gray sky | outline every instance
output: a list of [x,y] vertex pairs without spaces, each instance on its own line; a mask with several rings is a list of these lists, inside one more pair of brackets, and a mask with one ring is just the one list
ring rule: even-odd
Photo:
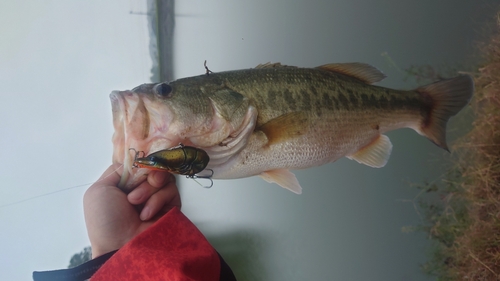
[[[110,163],[112,150],[111,137],[113,131],[109,93],[116,89],[128,89],[149,80],[151,63],[148,53],[148,37],[146,17],[129,15],[130,10],[145,10],[144,1],[26,1],[8,0],[0,2],[0,100],[0,142],[4,148],[3,157],[9,160],[0,162],[0,205],[72,186],[94,181]],[[75,189],[41,198],[21,204],[0,209],[0,247],[1,255],[0,270],[3,280],[30,280],[32,270],[56,269],[66,267],[72,254],[80,251],[89,244],[84,223],[82,208],[82,196],[86,188],[80,187]]]
[[[112,126],[111,109],[108,95],[113,90],[130,89],[149,80],[151,63],[148,53],[147,21],[144,16],[129,15],[130,10],[145,11],[145,4],[142,0],[119,1],[7,1],[0,2],[0,118],[0,140],[4,148],[0,165],[0,205],[72,186],[94,181],[110,163]],[[345,159],[318,168],[296,172],[305,192],[299,196],[257,178],[215,182],[213,189],[205,190],[189,180],[182,180],[184,212],[208,235],[214,245],[227,244],[218,248],[223,255],[242,254],[248,261],[247,269],[268,280],[304,280],[313,273],[318,280],[428,280],[418,271],[418,263],[425,260],[423,235],[401,233],[401,227],[419,223],[419,218],[411,203],[400,201],[413,198],[418,192],[407,183],[437,179],[448,162],[448,155],[409,129],[388,134],[394,144],[393,155],[384,169],[373,169]],[[402,83],[402,75],[380,53],[387,52],[401,69],[416,64],[452,62],[469,58],[476,36],[483,32],[479,27],[485,10],[494,11],[493,1],[399,1],[338,0],[334,1],[297,1],[293,5],[285,1],[213,1],[185,0],[177,4],[177,13],[191,16],[177,17],[174,54],[175,76],[182,77],[202,74],[204,59],[212,71],[247,68],[269,61],[301,66],[314,66],[332,62],[365,62],[376,66],[389,76],[381,85],[397,88],[410,88],[415,85]],[[46,270],[66,267],[71,256],[89,244],[83,219],[82,198],[85,186],[0,209],[0,249],[1,253],[0,271],[6,280],[30,280],[32,270]]]

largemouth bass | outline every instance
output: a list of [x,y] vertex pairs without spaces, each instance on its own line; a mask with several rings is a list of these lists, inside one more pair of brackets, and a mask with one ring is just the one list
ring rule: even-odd
[[359,63],[344,63],[323,65],[315,68],[302,68],[268,63],[249,69],[214,73],[181,79],[167,83],[143,84],[130,91],[116,91],[111,94],[114,128],[113,142],[114,146],[113,161],[124,164],[121,186],[125,191],[148,173],[148,169],[133,169],[134,154],[128,150],[133,148],[146,154],[183,144],[202,149],[208,153],[210,160],[206,168],[213,170],[213,179],[233,179],[259,175],[268,182],[273,182],[300,195],[302,189],[295,176],[288,169],[302,169],[329,163],[345,157],[375,168],[386,165],[392,149],[391,140],[383,133],[400,128],[411,128],[447,151],[446,126],[448,119],[456,114],[469,102],[474,90],[473,81],[470,76],[464,75],[441,81],[409,91],[391,89],[372,85],[386,76],[371,65]]

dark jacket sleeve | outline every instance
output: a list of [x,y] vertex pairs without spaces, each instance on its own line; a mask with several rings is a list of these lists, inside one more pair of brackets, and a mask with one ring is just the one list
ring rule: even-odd
[[[182,281],[186,280],[227,281],[236,280],[230,268],[191,221],[181,213],[178,208],[174,208],[165,215],[152,226],[136,237],[115,253],[109,253],[88,262],[74,269],[50,271],[46,272],[34,272],[33,277],[35,281],[46,280],[85,280],[88,276],[78,272],[85,271],[91,272],[91,281],[112,280],[171,280]],[[55,273],[65,275],[61,277],[70,279],[54,279]],[[50,279],[40,279],[45,277]]]

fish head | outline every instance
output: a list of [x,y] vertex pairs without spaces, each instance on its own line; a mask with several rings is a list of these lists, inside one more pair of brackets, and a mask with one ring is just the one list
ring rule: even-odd
[[199,88],[186,86],[173,83],[159,83],[143,84],[131,90],[123,91],[113,91],[110,96],[112,105],[113,123],[115,131],[112,138],[113,146],[113,163],[123,164],[124,169],[119,187],[128,192],[146,177],[150,170],[136,168],[133,164],[139,152],[145,155],[182,144],[200,147],[210,145],[212,140],[199,136],[202,136],[213,129],[212,119],[213,109],[210,105],[209,98],[204,95]]

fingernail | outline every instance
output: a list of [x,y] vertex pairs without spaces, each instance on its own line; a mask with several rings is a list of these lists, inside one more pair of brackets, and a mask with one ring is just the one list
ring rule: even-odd
[[141,189],[136,189],[128,195],[130,201],[139,202],[143,196],[144,194],[143,190]]
[[149,207],[147,206],[145,206],[141,213],[140,218],[140,219],[144,221],[148,219],[150,215],[151,211]]

